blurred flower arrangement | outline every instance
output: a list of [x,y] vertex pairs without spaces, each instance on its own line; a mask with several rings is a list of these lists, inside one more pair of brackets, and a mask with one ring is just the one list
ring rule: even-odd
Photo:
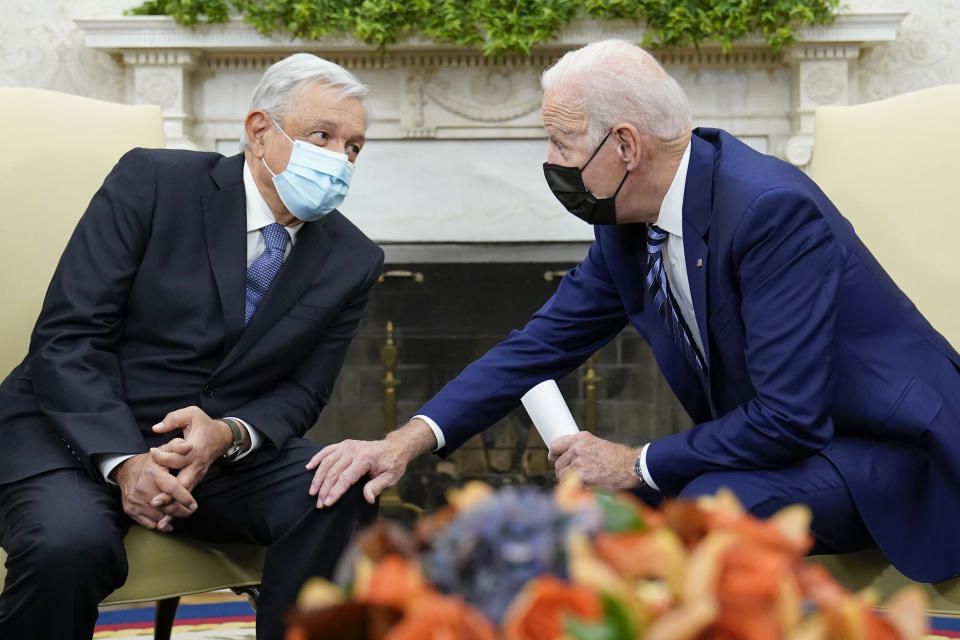
[[286,640],[642,640],[918,640],[926,632],[925,599],[920,590],[908,588],[895,595],[880,615],[870,594],[852,594],[839,585],[820,565],[803,560],[812,543],[809,511],[802,506],[788,507],[765,521],[747,515],[732,494],[725,493],[693,503],[669,502],[655,511],[628,494],[586,490],[575,480],[560,483],[552,494],[529,488],[506,488],[497,492],[479,482],[448,493],[449,506],[417,521],[412,532],[383,520],[360,535],[343,565],[338,585],[317,579],[306,584],[290,617]]

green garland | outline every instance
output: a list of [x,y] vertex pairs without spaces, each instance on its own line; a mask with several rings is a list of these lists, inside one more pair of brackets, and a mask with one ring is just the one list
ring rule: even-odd
[[646,26],[645,47],[698,47],[705,42],[717,42],[728,52],[734,41],[750,33],[762,37],[774,51],[793,41],[795,26],[830,23],[840,0],[181,0],[148,0],[129,12],[139,15],[170,15],[181,25],[226,22],[232,9],[264,35],[285,33],[310,41],[329,34],[349,34],[382,50],[405,34],[418,32],[441,44],[482,47],[485,56],[501,56],[510,51],[529,55],[533,46],[550,40],[579,13],[594,19],[631,19]]

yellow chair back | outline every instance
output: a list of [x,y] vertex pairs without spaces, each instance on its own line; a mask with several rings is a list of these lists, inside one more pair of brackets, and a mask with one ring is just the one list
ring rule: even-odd
[[821,107],[816,111],[813,156],[808,172],[854,226],[858,234],[885,269],[938,331],[956,348],[960,347],[960,261],[956,256],[960,227],[960,207],[957,192],[960,176],[960,83],[917,91],[881,101],[853,106]]
[[134,147],[164,147],[164,137],[161,109],[152,105],[123,105],[40,89],[0,87],[0,119],[7,127],[0,156],[0,201],[3,205],[2,223],[3,235],[0,241],[0,289],[3,293],[3,302],[0,306],[0,376],[5,376],[25,357],[31,331],[38,315],[47,286],[67,240],[94,193],[122,154]]

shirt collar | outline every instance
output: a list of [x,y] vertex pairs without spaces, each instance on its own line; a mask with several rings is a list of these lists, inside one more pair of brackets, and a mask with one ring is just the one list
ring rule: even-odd
[[683,202],[686,179],[691,151],[691,144],[688,142],[677,171],[669,188],[663,199],[656,223],[658,227],[671,234],[682,238],[682,222]]
[[[256,231],[277,221],[259,190],[255,182],[248,164],[245,159],[243,171],[243,179],[246,197],[246,232]],[[292,244],[296,241],[296,235],[303,225],[303,221],[296,224],[284,227],[290,236]]]

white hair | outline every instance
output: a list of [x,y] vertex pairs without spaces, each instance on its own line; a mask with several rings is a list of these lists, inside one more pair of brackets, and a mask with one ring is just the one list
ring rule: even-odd
[[689,131],[691,120],[689,103],[681,87],[650,54],[639,47],[622,40],[604,40],[567,53],[541,75],[541,83],[545,91],[554,85],[571,84],[578,95],[576,104],[570,106],[579,108],[586,116],[588,137],[595,145],[618,123],[634,124],[641,132],[660,140],[672,140]]
[[[308,53],[298,53],[289,56],[271,65],[262,76],[253,93],[248,111],[263,110],[280,123],[293,107],[302,90],[313,85],[326,85],[338,90],[341,99],[352,98],[359,99],[366,115],[367,109],[365,99],[369,93],[369,88],[358,80],[352,73],[337,64]],[[241,151],[247,149],[246,131],[244,127],[241,137]]]

